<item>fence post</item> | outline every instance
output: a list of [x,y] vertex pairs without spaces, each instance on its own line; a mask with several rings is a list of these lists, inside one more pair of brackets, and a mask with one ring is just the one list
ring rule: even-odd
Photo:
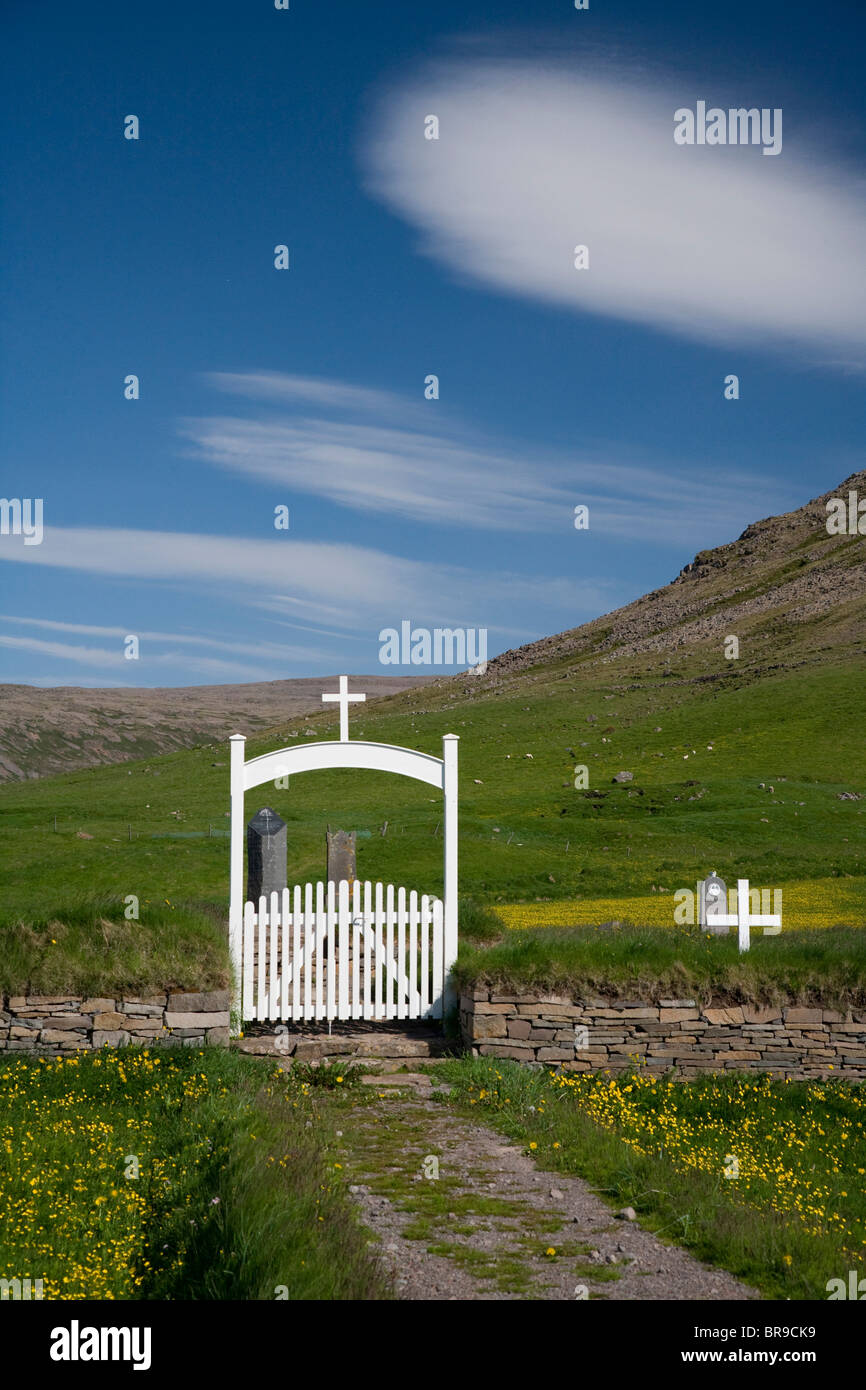
[[740,952],[748,951],[750,947],[750,904],[749,881],[745,879],[738,879],[737,897],[738,901],[738,948]]
[[456,994],[451,978],[451,970],[456,962],[458,946],[458,752],[459,736],[447,733],[443,738],[443,782],[444,804],[443,846],[444,914],[444,953],[443,968],[444,982],[443,1019],[456,1002]]
[[239,1032],[242,1024],[241,1013],[243,882],[244,824],[244,782],[245,736],[235,734],[230,737],[230,792],[231,798],[229,940],[230,955],[233,973],[233,992],[232,1029]]

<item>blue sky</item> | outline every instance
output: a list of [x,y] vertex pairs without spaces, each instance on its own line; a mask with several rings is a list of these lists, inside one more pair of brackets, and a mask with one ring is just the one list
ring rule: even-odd
[[[735,538],[751,520],[799,506],[865,465],[862,438],[866,327],[863,58],[866,14],[859,3],[731,3],[717,7],[596,0],[582,13],[562,1],[413,4],[294,0],[286,13],[264,3],[7,4],[3,12],[2,496],[44,499],[42,544],[0,535],[0,680],[48,685],[186,685],[380,669],[379,630],[401,625],[487,628],[489,655],[597,616],[669,581],[697,550]],[[696,104],[783,109],[783,151],[767,159],[759,147],[675,147],[673,112]],[[590,245],[590,270],[573,269],[574,244]],[[589,504],[589,531],[574,530],[573,507]],[[723,399],[726,374],[739,375],[740,400]],[[126,374],[140,377],[140,400],[123,399]],[[424,140],[424,116],[439,115],[439,140]],[[289,245],[290,270],[274,269],[275,245]],[[124,660],[125,635],[139,636],[140,659]],[[140,139],[122,138],[126,115],[139,116]],[[290,530],[273,529],[276,506],[290,508]],[[425,377],[439,376],[439,400],[424,400]]]

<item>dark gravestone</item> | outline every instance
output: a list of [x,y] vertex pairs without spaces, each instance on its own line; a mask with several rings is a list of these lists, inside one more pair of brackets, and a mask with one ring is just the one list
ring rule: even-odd
[[260,896],[267,896],[274,891],[281,892],[287,885],[287,851],[286,824],[279,815],[269,808],[263,808],[250,821],[247,828],[247,851],[248,867],[247,900],[257,902]]
[[356,879],[356,841],[355,832],[335,831],[327,831],[327,880],[336,884],[345,879],[351,885]]
[[726,935],[730,929],[725,925],[716,925],[713,919],[727,914],[728,908],[726,884],[713,871],[701,885],[700,890],[700,925],[706,932],[719,935]]

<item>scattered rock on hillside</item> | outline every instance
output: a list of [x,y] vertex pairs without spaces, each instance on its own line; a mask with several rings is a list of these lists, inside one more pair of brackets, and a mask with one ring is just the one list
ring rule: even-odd
[[612,781],[616,783],[626,783],[632,781],[634,774],[629,771],[620,771],[613,777]]

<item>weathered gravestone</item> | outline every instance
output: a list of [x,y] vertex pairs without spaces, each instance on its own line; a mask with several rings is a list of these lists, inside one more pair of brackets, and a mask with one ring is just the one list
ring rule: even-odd
[[287,849],[286,824],[279,815],[269,808],[262,808],[247,825],[247,850],[248,868],[247,901],[257,902],[260,896],[268,896],[272,891],[280,892],[287,887]]
[[336,884],[345,879],[351,885],[356,879],[356,832],[334,831],[327,830],[327,880]]
[[725,882],[713,872],[700,884],[699,922],[702,928],[709,933],[719,935],[727,935],[729,928],[727,924],[723,925],[716,924],[714,919],[726,916],[728,909],[727,889]]

